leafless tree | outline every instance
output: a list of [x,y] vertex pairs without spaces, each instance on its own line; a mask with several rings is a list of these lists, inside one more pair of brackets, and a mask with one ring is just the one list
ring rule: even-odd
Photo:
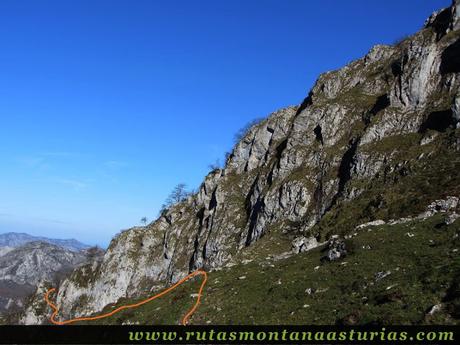
[[167,209],[174,205],[183,201],[191,194],[186,190],[186,184],[182,183],[179,184],[175,186],[175,187],[168,197],[165,202],[161,207],[160,211],[160,215],[163,215]]
[[254,119],[249,122],[243,127],[235,134],[234,139],[235,144],[238,144],[249,132],[255,125],[260,123],[263,119],[264,118],[257,118],[255,119]]

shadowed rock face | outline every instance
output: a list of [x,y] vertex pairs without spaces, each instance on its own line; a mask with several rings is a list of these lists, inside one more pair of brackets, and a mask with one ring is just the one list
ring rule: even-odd
[[421,124],[420,129],[421,132],[425,132],[429,130],[434,130],[440,132],[444,132],[450,128],[454,128],[457,122],[451,109],[441,111],[437,111],[429,114],[424,122]]
[[[77,251],[72,250],[58,246],[46,242],[34,241],[15,248],[11,248],[0,257],[0,302],[0,312],[15,309],[23,306],[25,298],[32,293],[41,282],[45,281],[56,284],[60,281],[61,278],[68,274],[79,265],[102,255],[101,251],[97,249],[92,249]],[[9,244],[18,244],[10,241]]]
[[457,30],[460,29],[460,1],[458,0],[454,0],[453,3],[452,7],[453,17],[451,29],[453,30]]
[[[102,262],[77,269],[60,284],[57,299],[64,317],[70,313],[74,316],[95,312],[123,297],[141,293],[145,287],[176,281],[196,268],[215,269],[235,260],[244,248],[257,245],[257,241],[271,231],[295,232],[319,242],[330,236],[325,227],[317,226],[335,210],[352,202],[366,191],[377,177],[390,184],[402,176],[412,176],[409,164],[448,152],[457,152],[460,148],[454,127],[458,118],[459,71],[458,30],[458,3],[431,16],[422,30],[396,46],[376,46],[364,57],[338,70],[322,74],[301,106],[281,109],[251,128],[234,148],[223,169],[212,171],[205,179],[197,193],[163,213],[161,217],[148,226],[124,231],[112,240]],[[34,323],[44,318],[29,307],[22,322]],[[453,132],[449,143],[432,144],[440,133]],[[381,206],[377,197],[368,206],[370,210]],[[414,154],[425,147],[423,154]],[[346,233],[354,228],[341,230]]]
[[443,51],[440,69],[441,74],[456,73],[460,72],[460,40],[457,40]]

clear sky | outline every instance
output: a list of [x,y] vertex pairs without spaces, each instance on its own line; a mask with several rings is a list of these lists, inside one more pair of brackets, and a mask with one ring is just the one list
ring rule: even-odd
[[450,5],[449,0],[350,0],[346,1],[302,0],[150,1],[84,0],[0,0],[0,232],[19,231],[59,238],[73,237],[91,244],[107,245],[111,237],[120,230],[138,224],[141,217],[155,218],[162,203],[176,183],[184,182],[191,188],[197,188],[208,171],[208,166],[231,149],[235,132],[251,119],[267,115],[276,109],[301,102],[319,73],[337,68],[365,54],[375,43],[391,43],[402,36],[417,31],[432,11]]

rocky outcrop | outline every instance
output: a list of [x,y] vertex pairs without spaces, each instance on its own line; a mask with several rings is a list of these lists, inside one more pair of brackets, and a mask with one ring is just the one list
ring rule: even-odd
[[451,26],[451,30],[459,30],[460,28],[460,1],[458,0],[454,0],[453,4],[452,9],[453,18]]
[[456,95],[455,99],[452,106],[452,111],[454,120],[456,123],[456,128],[460,128],[460,95]]
[[295,238],[293,242],[292,243],[292,251],[295,253],[300,253],[308,251],[317,247],[320,245],[316,239],[315,237],[310,237],[308,238],[304,236],[300,236],[300,237]]
[[9,252],[0,258],[0,280],[9,280],[17,284],[24,284],[37,285],[40,280],[52,280],[57,272],[62,270],[71,268],[85,260],[85,256],[81,253],[69,251],[59,247],[42,242],[30,242]]
[[346,243],[341,239],[337,236],[334,236],[329,242],[327,252],[323,259],[324,260],[332,261],[336,261],[340,259],[342,259],[346,256],[348,252],[347,253]]
[[[228,157],[224,168],[212,171],[205,179],[197,193],[163,212],[160,218],[146,227],[131,229],[123,232],[113,239],[101,263],[82,266],[61,283],[56,299],[63,317],[77,316],[98,311],[121,298],[143,293],[179,279],[197,268],[212,270],[221,267],[269,233],[276,232],[299,239],[293,243],[294,251],[302,252],[331,237],[328,226],[336,221],[333,211],[342,209],[368,191],[375,183],[392,184],[413,173],[417,166],[442,154],[458,153],[460,145],[457,138],[459,79],[458,61],[459,57],[458,6],[457,1],[453,6],[433,15],[422,30],[395,46],[377,45],[364,57],[338,70],[322,74],[302,104],[277,111],[264,120],[250,128]],[[331,242],[327,256],[330,261],[342,258],[346,253],[344,241]],[[376,198],[368,202],[369,213],[383,203]],[[355,219],[352,227],[340,229],[345,234],[354,230],[361,220]],[[39,320],[31,314],[22,320]]]
[[386,222],[382,220],[377,220],[362,224],[361,224],[356,227],[356,229],[361,229],[374,226],[378,226],[386,224]]
[[11,248],[0,257],[0,288],[2,292],[0,299],[0,312],[13,310],[17,307],[22,307],[26,297],[34,291],[35,287],[44,281],[57,284],[62,278],[78,266],[88,261],[95,262],[101,258],[102,250],[95,248],[78,251],[68,249],[48,243],[47,242],[29,242],[16,248]]

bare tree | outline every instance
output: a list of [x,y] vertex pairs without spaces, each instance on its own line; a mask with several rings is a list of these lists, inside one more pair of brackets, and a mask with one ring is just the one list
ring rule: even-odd
[[219,159],[216,159],[216,161],[208,166],[211,171],[213,171],[217,170],[221,168],[221,163]]
[[168,197],[165,202],[161,207],[160,211],[160,215],[163,215],[167,209],[174,205],[183,201],[191,194],[186,190],[186,184],[182,183],[181,183],[176,186],[175,187]]
[[255,119],[254,119],[249,122],[235,134],[234,139],[235,144],[238,144],[250,131],[254,126],[258,124],[265,119],[261,118],[257,118]]
[[172,205],[180,202],[185,200],[187,198],[188,194],[186,190],[186,185],[183,183],[179,183],[173,190],[169,196],[167,200],[167,204]]
[[144,224],[144,227],[146,225],[148,221],[147,217],[142,217],[140,221]]
[[168,205],[165,203],[164,202],[161,206],[159,213],[159,216],[161,216],[165,213],[168,208]]

